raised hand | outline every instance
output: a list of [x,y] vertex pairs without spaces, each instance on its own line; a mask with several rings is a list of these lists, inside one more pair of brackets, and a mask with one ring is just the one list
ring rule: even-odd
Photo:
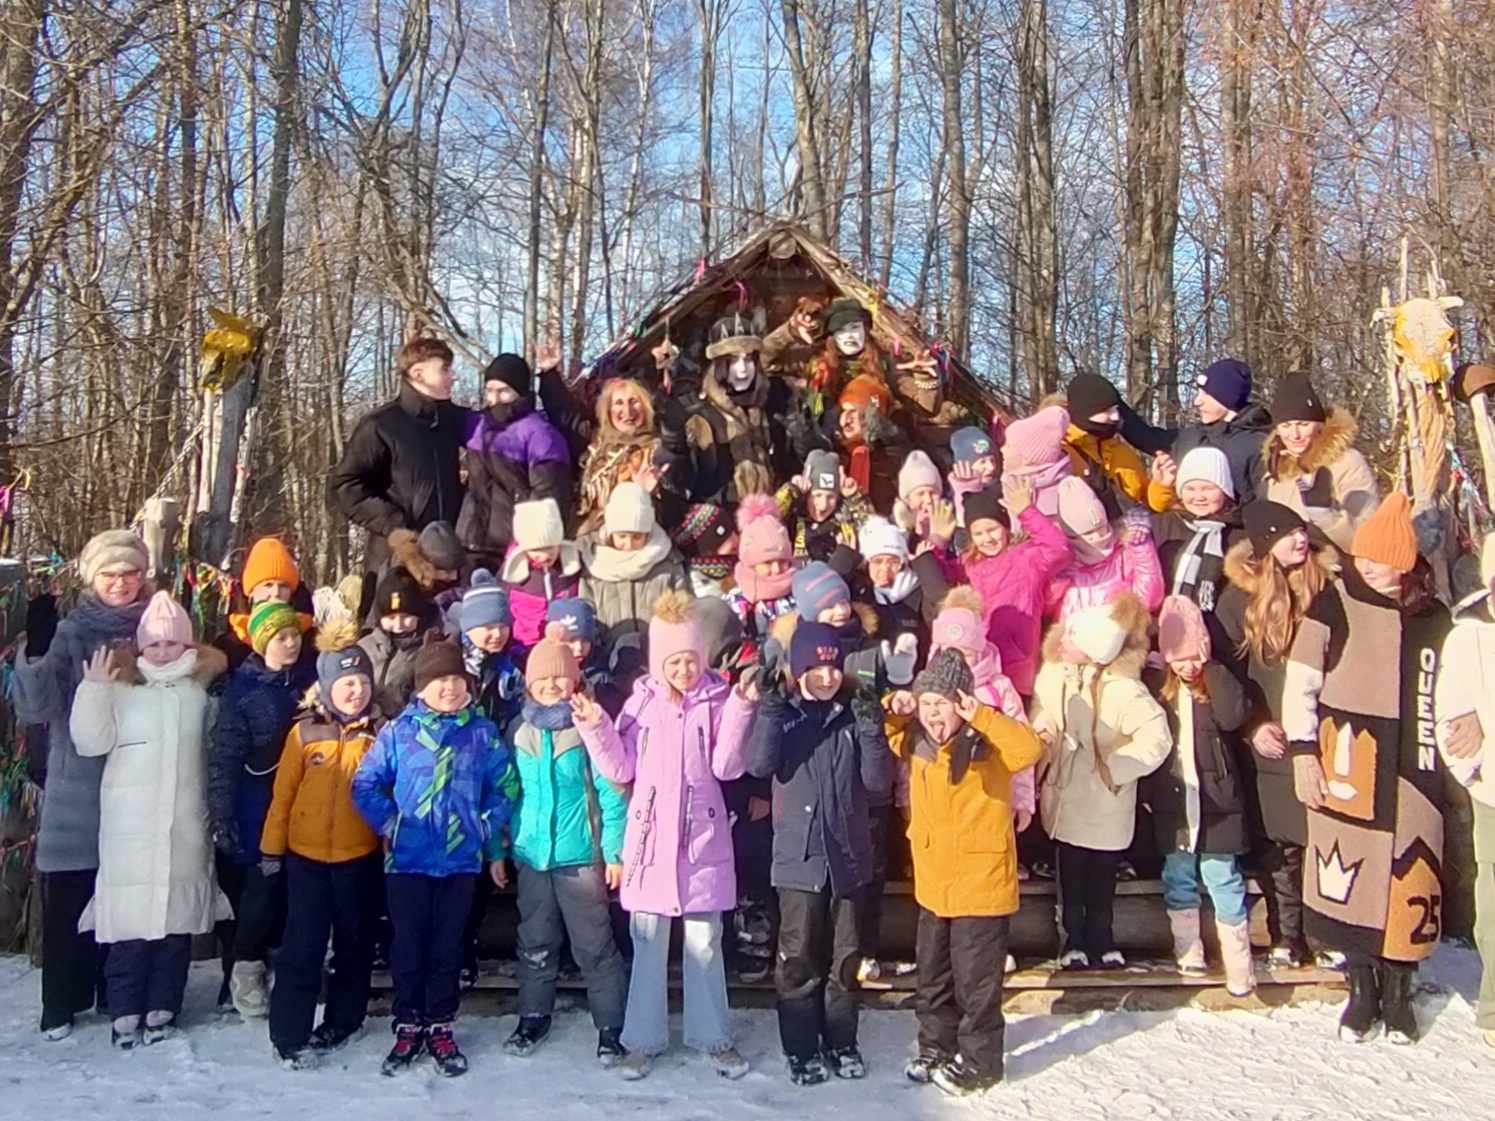
[[1010,514],[1014,518],[1033,506],[1033,485],[1031,479],[1019,476],[1012,478],[1011,482],[1003,482],[1004,500]]
[[571,698],[571,705],[573,713],[573,719],[578,726],[590,728],[601,724],[604,713],[603,709],[590,697],[583,693],[575,693]]
[[112,683],[118,679],[120,672],[113,651],[107,648],[101,647],[85,662],[83,680],[101,684]]
[[963,691],[959,691],[957,695],[956,710],[958,715],[967,723],[972,721],[980,706],[980,702],[973,696]]
[[840,494],[845,499],[853,499],[860,493],[860,486],[854,478],[848,475],[842,466],[838,471],[840,479]]
[[535,354],[535,365],[538,372],[549,372],[560,367],[562,360],[562,354],[559,337],[554,336],[545,343],[536,345]]
[[1160,452],[1154,455],[1152,462],[1152,478],[1161,484],[1171,488],[1175,486],[1178,470],[1177,463],[1172,456],[1165,452]]
[[819,326],[819,316],[802,302],[791,315],[789,322],[789,328],[792,334],[798,338],[806,346],[813,345]]
[[657,443],[649,448],[644,462],[634,474],[632,480],[652,495],[656,492],[664,474],[668,470],[669,464],[658,464],[655,459],[658,449]]
[[957,527],[957,518],[953,504],[943,499],[937,499],[929,515],[929,535],[938,542],[947,543],[952,539]]
[[735,687],[737,693],[742,700],[749,704],[756,704],[761,698],[761,690],[756,675],[750,677],[746,676],[741,679]]
[[888,701],[889,711],[898,716],[912,716],[917,709],[917,702],[912,693],[906,690],[897,690],[890,695]]

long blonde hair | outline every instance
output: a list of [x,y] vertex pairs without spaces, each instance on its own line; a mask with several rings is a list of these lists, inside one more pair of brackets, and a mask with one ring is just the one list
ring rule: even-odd
[[1264,558],[1248,557],[1242,562],[1255,579],[1244,614],[1244,637],[1239,651],[1264,665],[1283,661],[1287,657],[1298,627],[1318,593],[1326,586],[1332,573],[1332,556],[1328,566],[1321,557],[1321,550],[1316,547],[1311,549],[1303,564],[1290,570],[1284,568],[1269,551]]

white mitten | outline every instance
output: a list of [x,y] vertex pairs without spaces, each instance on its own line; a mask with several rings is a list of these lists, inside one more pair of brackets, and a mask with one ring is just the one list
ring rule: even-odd
[[898,637],[895,644],[891,646],[885,639],[881,644],[882,655],[889,683],[902,688],[912,683],[918,653],[916,636],[912,634],[905,634]]

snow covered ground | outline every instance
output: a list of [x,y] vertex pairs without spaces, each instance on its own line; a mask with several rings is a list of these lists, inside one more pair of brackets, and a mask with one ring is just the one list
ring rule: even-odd
[[90,1118],[231,1121],[236,1118],[480,1121],[523,1118],[587,1121],[627,1117],[664,1121],[755,1121],[768,1118],[953,1119],[972,1117],[1123,1121],[1127,1119],[1334,1121],[1495,1118],[1495,1055],[1481,1044],[1471,1011],[1479,964],[1472,952],[1445,948],[1425,970],[1418,1009],[1427,1037],[1413,1049],[1378,1043],[1353,1048],[1334,1040],[1337,1007],[1311,1006],[1252,1012],[1095,1013],[1081,1016],[1031,1016],[1009,1022],[1007,1083],[979,1100],[953,1103],[931,1087],[911,1086],[900,1073],[915,1036],[912,1013],[872,1011],[863,1018],[862,1045],[871,1067],[868,1080],[798,1090],[783,1075],[772,1011],[739,1011],[740,1047],[757,1068],[737,1084],[720,1080],[693,1054],[671,1054],[641,1083],[627,1084],[594,1066],[591,1021],[578,1011],[561,1015],[553,1038],[527,1061],[504,1057],[499,1046],[515,1022],[512,1016],[468,1016],[458,1029],[473,1070],[462,1080],[440,1081],[427,1067],[394,1081],[377,1074],[389,1021],[373,1020],[368,1036],[317,1072],[285,1073],[270,1061],[265,1026],[205,1014],[217,984],[212,965],[196,967],[188,997],[189,1030],[179,1039],[127,1055],[111,1051],[104,1021],[88,1016],[66,1042],[45,1043],[35,1031],[38,978],[19,958],[0,958],[0,1121],[86,1121]]

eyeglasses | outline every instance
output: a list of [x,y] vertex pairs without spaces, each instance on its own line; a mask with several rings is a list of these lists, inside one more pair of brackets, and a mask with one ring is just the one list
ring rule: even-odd
[[130,570],[125,572],[113,573],[101,573],[97,578],[109,587],[121,587],[139,583],[142,579],[142,573],[138,570]]

